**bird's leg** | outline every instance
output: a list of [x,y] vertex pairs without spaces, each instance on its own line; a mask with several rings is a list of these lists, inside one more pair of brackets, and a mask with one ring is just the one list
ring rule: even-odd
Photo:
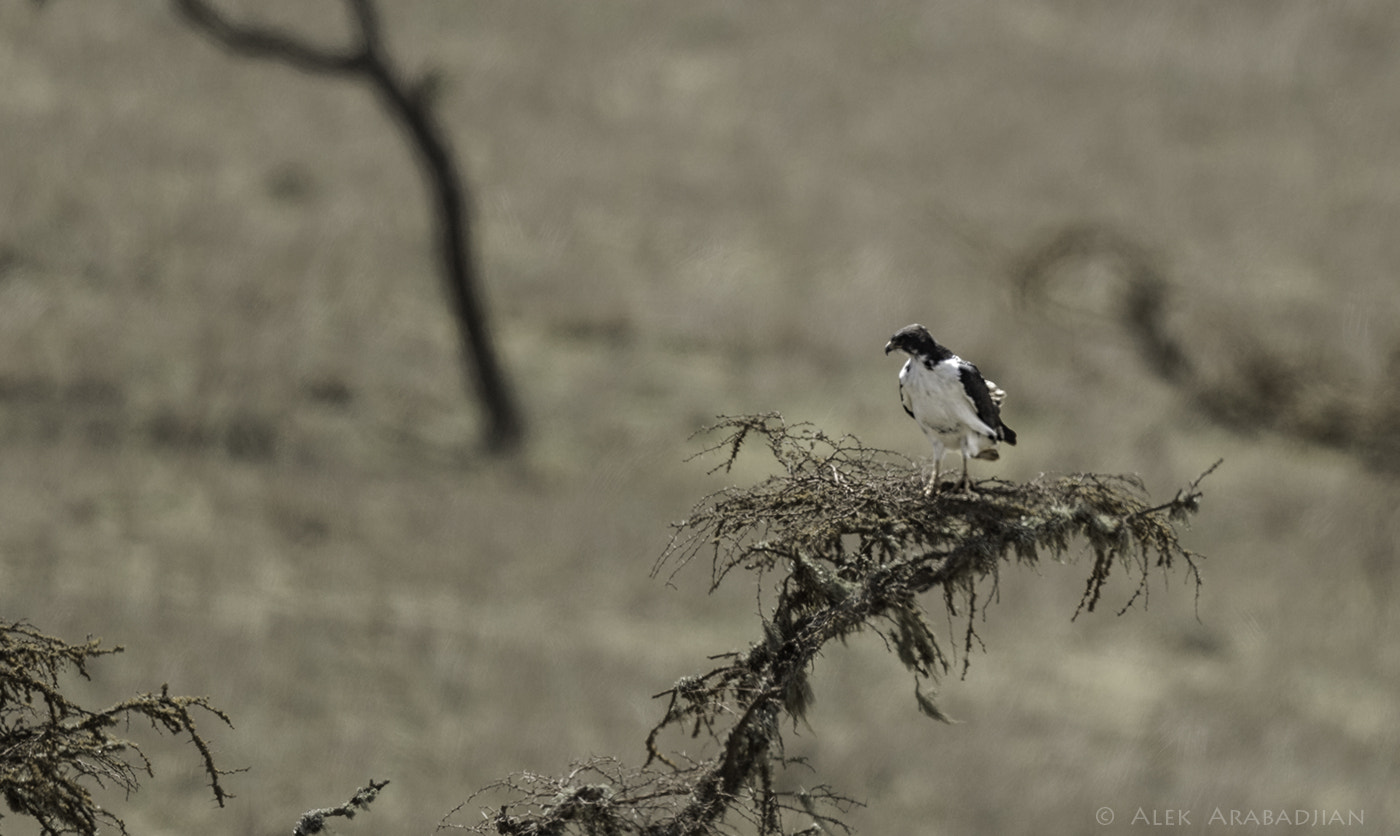
[[930,496],[938,489],[940,476],[940,472],[941,456],[935,456],[933,464],[933,471],[930,480],[926,485],[923,492],[926,497]]
[[965,451],[963,451],[962,459],[963,465],[962,477],[959,484],[961,492],[970,495],[974,493],[972,489],[969,471],[969,458]]

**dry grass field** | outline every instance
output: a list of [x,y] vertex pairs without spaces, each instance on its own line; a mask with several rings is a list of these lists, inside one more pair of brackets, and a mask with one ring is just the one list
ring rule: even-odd
[[[951,727],[921,717],[908,676],[873,635],[822,659],[810,721],[793,740],[815,769],[787,782],[825,781],[869,804],[849,819],[862,834],[1148,833],[1140,817],[1190,811],[1173,833],[1227,833],[1212,811],[1364,811],[1364,822],[1326,832],[1400,832],[1400,478],[1362,453],[1215,425],[1191,400],[1150,373],[1112,315],[1116,273],[1093,259],[1065,271],[1046,304],[1021,305],[1010,275],[1019,254],[1067,226],[1094,224],[1142,245],[1173,284],[1167,322],[1203,370],[1226,377],[1245,358],[1287,358],[1304,384],[1359,400],[1396,397],[1400,341],[1400,8],[1387,0],[1244,2],[893,0],[872,3],[396,0],[385,13],[392,49],[407,68],[442,71],[441,113],[476,190],[484,267],[503,352],[532,420],[529,449],[518,462],[482,458],[428,241],[431,221],[408,149],[363,89],[225,55],[182,25],[163,1],[0,3],[0,617],[128,647],[73,688],[100,704],[168,682],[175,693],[206,694],[233,716],[236,730],[208,729],[236,800],[215,809],[192,749],[134,726],[157,771],[136,796],[105,798],[137,835],[285,833],[304,809],[338,803],[370,778],[393,780],[371,813],[337,832],[427,834],[476,788],[516,770],[562,772],[571,759],[606,753],[640,764],[645,734],[665,707],[649,696],[759,634],[752,590],[739,585],[707,597],[704,569],[681,573],[672,587],[648,576],[674,521],[723,480],[692,461],[690,434],[720,413],[775,411],[915,456],[927,445],[899,408],[886,338],[918,320],[1011,393],[1003,413],[1022,441],[978,474],[1025,480],[1047,471],[1136,472],[1162,500],[1222,456],[1187,544],[1208,557],[1200,602],[1182,575],[1153,587],[1149,607],[1114,616],[1132,589],[1071,624],[1086,566],[1006,573],[966,679],[942,684]],[[330,41],[344,32],[337,1],[240,0],[226,7]]]

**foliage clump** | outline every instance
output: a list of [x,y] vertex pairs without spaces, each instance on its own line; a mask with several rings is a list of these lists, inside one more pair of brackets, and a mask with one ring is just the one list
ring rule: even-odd
[[87,680],[89,660],[123,651],[121,647],[103,648],[95,638],[76,645],[44,634],[26,623],[0,624],[0,793],[11,812],[36,819],[43,834],[96,834],[104,822],[126,832],[122,819],[97,805],[89,787],[112,785],[129,793],[138,789],[140,773],[151,774],[151,765],[135,743],[112,734],[116,726],[128,726],[133,718],[146,718],[155,729],[188,736],[200,754],[214,797],[221,807],[230,796],[219,781],[227,773],[216,766],[208,743],[198,730],[190,711],[201,708],[231,726],[228,716],[201,697],[171,696],[164,685],[159,694],[142,694],[98,711],[79,706],[60,690],[60,674],[71,669]]
[[[810,833],[847,829],[839,817],[856,803],[825,786],[793,793],[777,789],[776,777],[792,760],[784,755],[783,729],[802,718],[812,696],[809,678],[816,657],[829,643],[866,630],[877,632],[913,676],[917,708],[934,719],[947,720],[933,698],[934,687],[961,656],[964,674],[977,637],[975,615],[993,595],[1003,568],[1071,557],[1074,543],[1084,543],[1094,558],[1076,615],[1096,610],[1111,577],[1124,574],[1133,586],[1119,614],[1146,597],[1152,571],[1184,570],[1200,593],[1200,557],[1182,547],[1176,531],[1200,505],[1199,478],[1164,503],[1153,505],[1136,477],[1075,474],[1017,484],[995,479],[979,482],[973,494],[946,492],[925,498],[919,465],[906,457],[770,414],[724,418],[710,431],[721,436],[706,452],[724,456],[714,470],[729,472],[742,449],[762,444],[780,470],[752,487],[729,487],[702,500],[676,530],[653,572],[670,567],[672,574],[699,558],[708,557],[712,590],[739,569],[752,573],[762,598],[761,635],[746,651],[712,656],[722,664],[656,695],[666,701],[665,713],[646,739],[647,760],[639,769],[600,759],[580,763],[564,778],[520,773],[487,789],[505,790],[510,800],[470,830],[508,834],[704,834],[738,832],[741,821],[760,834],[788,833],[791,815],[805,816]],[[964,624],[957,646],[947,646],[930,627],[924,602],[930,592],[951,621]],[[661,735],[671,729],[710,743],[705,759],[662,750]]]

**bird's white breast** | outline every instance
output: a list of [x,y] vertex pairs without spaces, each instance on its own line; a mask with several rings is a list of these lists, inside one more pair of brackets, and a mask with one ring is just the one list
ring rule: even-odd
[[959,373],[960,360],[954,357],[934,364],[930,370],[920,360],[913,358],[906,362],[900,373],[902,392],[915,418],[925,431],[945,436],[961,436],[969,432],[981,435],[995,435],[978,417],[975,408],[967,394]]

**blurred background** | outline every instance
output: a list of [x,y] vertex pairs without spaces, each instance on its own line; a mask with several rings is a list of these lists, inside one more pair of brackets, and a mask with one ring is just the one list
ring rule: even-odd
[[[739,578],[712,596],[700,565],[666,583],[648,576],[674,522],[710,490],[763,477],[763,465],[710,477],[690,435],[721,413],[772,411],[917,457],[928,445],[899,407],[888,335],[917,320],[1010,393],[1003,414],[1022,441],[975,475],[1019,480],[1067,472],[1137,473],[1161,501],[1223,456],[1185,543],[1208,557],[1199,601],[1184,574],[1154,581],[1148,606],[1114,617],[1133,589],[1120,580],[1097,613],[1070,623],[1088,566],[1005,572],[967,675],[939,689],[951,727],[920,716],[908,676],[873,635],[828,654],[815,672],[816,704],[789,751],[811,758],[785,785],[826,782],[870,805],[849,817],[860,833],[1133,833],[1137,811],[1191,810],[1185,832],[1226,833],[1211,811],[1365,811],[1345,833],[1390,833],[1400,826],[1400,605],[1396,605],[1400,414],[1400,8],[1389,2],[842,2],[403,0],[384,10],[389,49],[408,72],[439,71],[439,112],[476,194],[485,288],[504,358],[531,425],[523,457],[483,458],[430,242],[432,220],[410,148],[364,87],[224,54],[158,1],[5,3],[0,17],[0,617],[128,648],[72,687],[96,704],[159,687],[207,696],[233,716],[236,731],[205,724],[236,800],[217,810],[193,748],[132,727],[157,770],[138,795],[106,799],[134,833],[275,834],[373,778],[393,781],[369,814],[340,833],[426,833],[476,789],[517,769],[556,774],[589,754],[642,762],[644,737],[665,706],[649,697],[760,635],[752,588]],[[339,1],[230,0],[225,9],[329,45],[349,32]],[[1150,273],[1153,302],[1135,319],[1124,299]],[[1167,342],[1190,370],[1165,373],[1150,350]]]

